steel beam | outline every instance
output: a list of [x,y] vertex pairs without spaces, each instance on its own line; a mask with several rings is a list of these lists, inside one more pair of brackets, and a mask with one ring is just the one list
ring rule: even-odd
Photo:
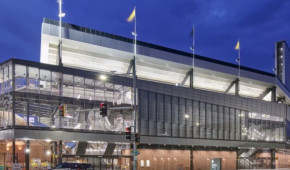
[[190,79],[190,86],[189,84],[190,88],[193,88],[193,69],[190,69],[186,74],[182,82],[181,81],[181,85],[184,85],[188,78]]
[[235,78],[237,79],[233,80],[229,86],[225,91],[225,93],[228,93],[235,84],[235,94],[238,95],[239,95],[239,80],[240,82],[239,78]]
[[260,94],[258,98],[262,100],[263,98],[271,92],[272,92],[271,99],[272,102],[275,102],[276,98],[276,87],[274,86],[269,88],[268,88]]
[[134,62],[134,58],[133,60],[131,60],[128,68],[126,74],[128,76],[130,74],[133,67]]

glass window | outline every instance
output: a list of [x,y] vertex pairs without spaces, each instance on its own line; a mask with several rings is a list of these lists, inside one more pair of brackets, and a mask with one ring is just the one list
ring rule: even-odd
[[74,96],[73,93],[74,89],[73,84],[73,75],[63,74],[63,96],[69,97],[73,97]]
[[74,98],[80,99],[84,99],[84,86],[85,88],[84,82],[84,78],[82,77],[74,76]]
[[94,99],[94,82],[96,82],[92,79],[85,79],[85,99],[92,100]]
[[26,66],[20,65],[15,65],[15,90],[18,91],[26,91],[27,84],[26,80],[27,80],[26,76],[27,76]]
[[[95,81],[95,100],[100,101],[104,101],[105,99],[105,90],[104,92],[105,88],[105,83],[101,81]],[[127,93],[127,91],[122,92],[125,93]]]
[[40,90],[41,94],[43,94],[50,95],[51,93],[52,86],[50,85],[52,84],[51,81],[51,71],[42,69],[40,69]]
[[52,85],[51,83],[52,92],[51,90],[52,95],[60,96],[62,95],[62,91],[60,91],[61,87],[60,88],[61,84],[60,83],[62,79],[62,73],[56,72],[52,72],[51,77],[51,81]]
[[29,92],[35,93],[39,93],[39,69],[37,68],[32,67],[28,67],[28,88]]

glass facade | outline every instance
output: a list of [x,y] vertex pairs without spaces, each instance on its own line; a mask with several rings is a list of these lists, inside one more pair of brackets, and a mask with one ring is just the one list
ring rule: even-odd
[[[106,75],[107,80],[100,80],[100,74],[96,73],[88,76],[84,73],[81,74],[73,72],[69,74],[61,71],[54,70],[15,64],[15,108],[15,125],[24,126],[77,129],[111,131],[125,131],[125,128],[132,125],[131,121],[132,117],[132,89],[129,85],[124,85],[124,81],[119,83],[115,83],[110,80],[110,76]],[[103,117],[100,113],[99,107],[101,102],[107,102],[110,108],[107,116]],[[9,67],[5,67],[2,71],[4,78],[6,73],[9,79],[0,84],[7,84],[7,81],[12,82],[12,78],[9,78]],[[64,104],[64,116],[60,116],[59,106]],[[12,89],[12,85],[10,88],[6,88],[3,93],[7,93],[8,89]]]

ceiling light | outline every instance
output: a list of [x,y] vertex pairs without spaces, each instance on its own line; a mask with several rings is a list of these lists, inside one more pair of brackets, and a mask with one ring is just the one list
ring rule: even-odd
[[103,81],[107,80],[107,76],[105,75],[100,75],[100,80],[104,80]]

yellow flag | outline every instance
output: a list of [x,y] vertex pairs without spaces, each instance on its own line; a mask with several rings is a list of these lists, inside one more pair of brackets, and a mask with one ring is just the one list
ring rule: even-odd
[[240,42],[238,41],[235,47],[235,50],[240,50]]
[[128,22],[132,22],[135,17],[135,7],[134,9],[130,15],[127,20]]

